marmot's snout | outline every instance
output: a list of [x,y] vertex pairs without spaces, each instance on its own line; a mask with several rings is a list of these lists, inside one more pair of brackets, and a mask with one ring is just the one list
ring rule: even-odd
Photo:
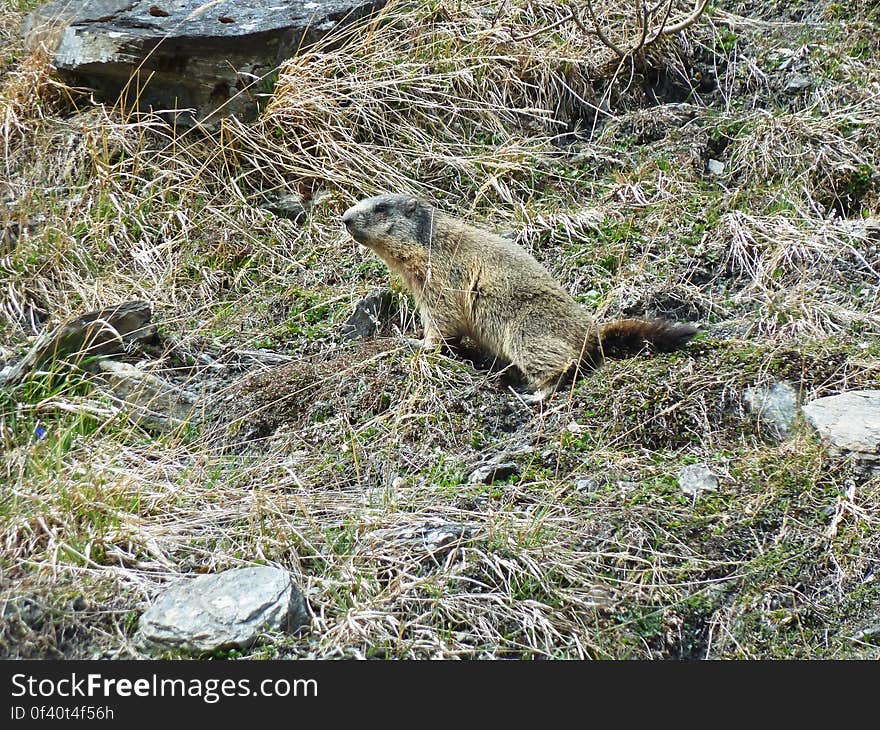
[[348,232],[357,244],[366,245],[367,236],[365,230],[366,223],[364,214],[362,209],[355,205],[346,210],[342,216],[342,220]]
[[356,206],[352,206],[343,213],[342,217],[342,221],[349,232],[353,234],[357,216]]

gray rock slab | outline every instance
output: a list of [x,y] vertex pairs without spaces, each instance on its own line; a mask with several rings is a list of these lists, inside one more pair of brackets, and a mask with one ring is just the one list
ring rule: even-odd
[[423,523],[377,529],[366,532],[358,542],[354,552],[364,555],[396,555],[418,560],[427,559],[437,559],[451,550],[467,542],[478,532],[475,525],[456,523],[446,523],[439,521],[429,521]]
[[803,406],[802,411],[807,419],[834,451],[840,453],[851,453],[857,459],[876,469],[880,466],[880,390],[857,390],[817,399]]
[[94,89],[108,101],[114,102],[122,96],[127,108],[152,108],[156,110],[193,110],[177,116],[177,123],[182,124],[233,114],[244,120],[254,117],[259,109],[254,94],[265,93],[273,71],[286,59],[319,40],[339,26],[381,8],[385,0],[225,0],[216,3],[203,0],[162,0],[134,2],[127,0],[56,0],[34,10],[26,20],[22,31],[29,46],[45,45],[58,71],[72,83]]
[[147,650],[175,650],[201,654],[236,648],[244,649],[253,645],[261,633],[269,630],[291,632],[309,623],[309,616],[303,596],[287,571],[269,566],[258,566],[234,569],[180,581],[163,592],[140,618],[136,641]]

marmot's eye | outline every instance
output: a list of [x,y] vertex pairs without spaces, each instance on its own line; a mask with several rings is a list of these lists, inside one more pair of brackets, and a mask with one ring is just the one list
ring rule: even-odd
[[382,203],[375,206],[375,213],[379,214],[383,214],[383,215],[388,213],[389,207],[387,203]]

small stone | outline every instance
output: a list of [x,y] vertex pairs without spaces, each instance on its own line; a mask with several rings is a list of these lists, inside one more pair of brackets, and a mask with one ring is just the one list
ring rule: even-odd
[[694,464],[682,467],[678,474],[678,483],[684,493],[693,496],[698,496],[701,492],[708,491],[716,491],[718,487],[718,480],[706,464]]
[[709,172],[715,175],[722,175],[724,171],[725,167],[724,163],[720,161],[713,159],[709,159],[707,164]]
[[590,493],[596,492],[600,487],[600,481],[594,478],[584,478],[576,480],[575,485],[576,491]]
[[377,336],[383,325],[387,322],[391,315],[393,299],[393,293],[386,289],[376,289],[366,297],[356,304],[354,312],[343,324],[340,329],[343,338],[355,340],[371,339]]
[[[783,60],[777,65],[777,70],[783,71],[788,70],[795,61],[794,57],[789,49],[780,49],[779,53],[783,56]],[[784,54],[788,54],[787,58]]]
[[163,592],[140,618],[136,641],[147,650],[178,650],[197,655],[230,649],[246,649],[253,645],[264,631],[292,632],[310,623],[304,598],[287,571],[268,566],[233,569],[180,581]]
[[497,463],[489,462],[477,466],[469,475],[467,480],[469,484],[481,484],[488,485],[520,473],[520,468],[515,462],[505,462]]
[[880,470],[880,390],[858,390],[820,398],[812,401],[802,407],[802,411],[808,420],[828,444],[833,452],[852,454],[855,459],[876,470]]
[[786,83],[785,88],[785,92],[791,94],[799,94],[811,88],[814,83],[812,79],[806,76],[795,74],[790,77]]
[[854,641],[858,641],[872,643],[876,643],[880,638],[880,623],[870,625],[854,634],[851,638]]
[[27,595],[11,596],[0,604],[0,617],[5,621],[20,621],[31,629],[39,629],[42,625],[46,616],[45,612],[37,600]]
[[793,425],[797,409],[797,393],[789,383],[784,381],[778,381],[768,388],[756,386],[748,388],[744,391],[744,398],[749,410],[758,420],[762,424],[768,425],[776,436],[783,438],[789,434]]
[[433,553],[444,547],[451,546],[469,538],[472,534],[472,530],[466,526],[458,525],[444,525],[444,526],[432,529],[423,534],[424,546],[432,553]]
[[302,199],[300,195],[294,193],[281,196],[273,200],[269,200],[262,204],[260,207],[271,212],[276,216],[288,219],[297,222],[305,214],[305,207]]

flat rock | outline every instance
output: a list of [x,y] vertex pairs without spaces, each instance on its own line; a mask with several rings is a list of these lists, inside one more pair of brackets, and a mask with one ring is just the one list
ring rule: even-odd
[[266,631],[292,632],[309,623],[309,615],[302,595],[287,571],[269,566],[258,566],[234,569],[180,581],[163,592],[140,618],[136,641],[147,650],[158,651],[171,649],[196,654],[202,654],[231,649],[247,649],[256,642],[260,634]]
[[684,493],[693,496],[698,496],[701,492],[708,491],[716,491],[718,487],[718,480],[706,464],[693,464],[682,467],[678,474],[678,483]]
[[45,45],[61,75],[73,84],[89,86],[111,103],[123,96],[126,109],[182,110],[176,123],[187,124],[233,114],[242,119],[254,118],[259,109],[254,95],[266,92],[265,81],[285,59],[319,40],[338,27],[381,8],[385,0],[225,0],[216,3],[203,0],[158,0],[154,2],[123,0],[56,0],[34,10],[26,20],[22,31],[29,46]]
[[779,381],[768,387],[755,386],[746,389],[743,396],[749,410],[758,420],[763,425],[768,426],[774,435],[784,439],[790,432],[797,412],[797,393],[791,385],[784,381]]
[[832,451],[839,453],[849,453],[873,469],[880,469],[880,390],[858,390],[825,397],[814,400],[802,407],[802,412],[824,440],[830,445]]

